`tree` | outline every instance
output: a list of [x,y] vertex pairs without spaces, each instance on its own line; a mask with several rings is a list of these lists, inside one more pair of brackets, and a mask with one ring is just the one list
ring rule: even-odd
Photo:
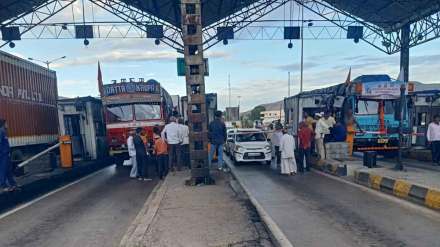
[[264,106],[258,106],[251,110],[251,111],[249,119],[253,121],[257,120],[261,120],[261,112],[266,110]]

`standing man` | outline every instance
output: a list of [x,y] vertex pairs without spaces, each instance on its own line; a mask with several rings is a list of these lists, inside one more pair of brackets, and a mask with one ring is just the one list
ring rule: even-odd
[[185,124],[182,118],[179,118],[178,122],[182,138],[182,140],[180,148],[181,160],[184,166],[189,167],[190,167],[189,160],[189,129],[187,121]]
[[144,142],[142,138],[142,135],[143,129],[139,127],[136,130],[136,134],[133,138],[133,142],[135,147],[136,157],[137,168],[138,176],[138,180],[141,180],[150,181],[152,180],[148,177],[147,156],[146,147]]
[[298,132],[299,144],[299,165],[298,170],[300,173],[304,172],[304,160],[305,158],[306,171],[310,171],[310,163],[311,149],[313,136],[313,132],[308,126],[306,122],[301,122],[300,124],[300,128]]
[[281,139],[283,135],[282,129],[282,125],[278,123],[276,123],[275,126],[275,130],[271,138],[272,145],[274,146],[276,161],[277,167],[279,167],[281,163],[281,154],[280,147]]
[[209,124],[208,132],[208,136],[210,144],[209,161],[210,166],[216,150],[217,150],[218,160],[218,169],[221,170],[225,170],[224,166],[223,165],[223,146],[226,141],[227,135],[226,127],[224,122],[222,119],[222,112],[220,111],[216,111],[214,115],[215,119]]
[[157,165],[157,169],[159,177],[162,180],[164,176],[166,176],[168,172],[168,164],[167,166],[168,158],[168,150],[166,142],[161,138],[161,133],[158,127],[154,127],[153,131],[154,145],[154,150],[153,152],[156,157]]
[[440,165],[440,115],[436,115],[433,122],[429,124],[427,132],[427,137],[428,141],[431,145],[432,151],[432,159],[435,164],[436,165]]
[[179,125],[178,125],[176,121],[177,121],[176,117],[172,116],[171,118],[170,116],[170,121],[164,128],[161,134],[162,139],[165,140],[168,145],[169,164],[170,168],[173,173],[173,175],[176,171],[176,165],[178,171],[181,171],[181,164],[182,166],[180,159],[181,154],[180,153],[180,145],[182,142],[182,136]]
[[13,191],[17,189],[17,185],[13,176],[13,170],[12,163],[10,157],[10,146],[9,141],[7,135],[7,127],[6,120],[0,118],[0,185],[3,191],[8,192]]
[[137,169],[136,154],[136,150],[133,139],[134,139],[135,133],[134,129],[129,131],[129,136],[127,140],[127,146],[130,159],[132,164],[132,168],[130,172],[130,178],[136,178],[138,175]]
[[297,167],[294,154],[295,142],[293,136],[288,134],[287,129],[283,129],[283,135],[280,142],[281,158],[281,174],[290,175],[294,175],[297,171]]

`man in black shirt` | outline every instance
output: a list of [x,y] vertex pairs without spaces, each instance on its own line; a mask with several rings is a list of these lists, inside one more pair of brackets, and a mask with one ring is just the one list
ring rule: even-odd
[[133,139],[133,141],[136,151],[136,159],[137,163],[138,179],[140,180],[144,180],[148,181],[151,180],[148,176],[147,158],[147,154],[146,147],[143,140],[141,136],[143,129],[139,127],[139,128],[136,129],[136,134]]
[[209,163],[211,163],[215,152],[217,149],[218,162],[218,166],[219,170],[224,170],[222,155],[223,155],[223,145],[225,142],[227,137],[226,128],[225,124],[222,119],[222,112],[220,111],[216,111],[215,114],[215,118],[209,125],[208,135],[211,146],[210,145],[209,159]]

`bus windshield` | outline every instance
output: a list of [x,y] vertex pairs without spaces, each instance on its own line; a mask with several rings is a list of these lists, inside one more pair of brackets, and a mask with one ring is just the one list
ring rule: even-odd
[[[379,101],[367,100],[359,100],[357,103],[358,105],[356,114],[361,115],[374,115],[379,113],[378,111]],[[394,113],[394,109],[392,101],[384,101],[385,103],[384,113],[387,114],[392,114]]]
[[141,120],[160,119],[161,117],[161,109],[160,105],[146,104],[136,104],[135,106],[134,104],[135,112],[135,119],[137,120]]
[[132,105],[117,105],[113,106],[108,106],[107,109],[107,119],[108,123],[113,123],[131,121],[133,120],[133,109]]

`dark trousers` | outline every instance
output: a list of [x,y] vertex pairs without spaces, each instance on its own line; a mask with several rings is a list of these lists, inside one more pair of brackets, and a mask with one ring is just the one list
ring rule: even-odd
[[180,149],[181,157],[180,161],[181,160],[183,164],[183,166],[190,167],[189,149],[189,144],[184,144],[180,146],[181,150]]
[[9,186],[16,186],[16,184],[15,180],[13,176],[13,169],[12,164],[10,158],[8,154],[0,154],[0,187],[5,188]]
[[180,144],[169,144],[168,147],[169,163],[168,163],[171,169],[174,170],[176,169],[176,165],[177,166],[177,170],[179,170],[180,172],[182,164],[180,160]]
[[432,158],[434,163],[440,163],[440,141],[434,141],[431,143],[432,147]]
[[275,150],[276,164],[279,165],[281,164],[281,154],[280,147],[278,146],[274,146]]
[[145,155],[136,155],[137,167],[137,171],[139,179],[140,178],[147,178],[148,176],[147,158],[147,156]]
[[169,159],[167,154],[160,154],[162,155],[157,155],[156,158],[157,169],[158,175],[160,179],[164,179],[162,178],[167,175],[168,171],[168,159]]
[[306,161],[305,167],[306,171],[310,171],[310,164],[311,148],[307,148],[307,149],[300,148],[299,151],[299,162],[298,171],[300,172],[304,172],[304,159],[305,157]]

